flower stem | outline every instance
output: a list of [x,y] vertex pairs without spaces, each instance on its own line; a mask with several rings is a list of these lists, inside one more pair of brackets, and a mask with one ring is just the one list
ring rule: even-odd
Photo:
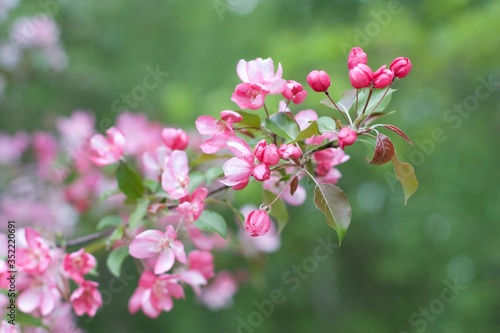
[[341,114],[345,120],[349,125],[352,125],[352,120],[350,118],[349,114],[347,114],[349,117],[349,119],[347,119],[345,113],[340,110],[340,109],[331,97],[328,91],[325,91],[326,96],[327,96],[334,106]]

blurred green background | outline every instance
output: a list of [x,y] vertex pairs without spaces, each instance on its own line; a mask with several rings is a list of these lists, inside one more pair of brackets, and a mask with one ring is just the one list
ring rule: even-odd
[[[361,45],[369,56],[369,65],[375,69],[398,56],[409,56],[414,68],[408,77],[395,83],[397,90],[389,109],[398,111],[391,120],[416,142],[413,146],[391,135],[401,158],[413,163],[421,186],[405,207],[400,185],[395,183],[390,166],[377,167],[367,165],[365,157],[371,154],[361,145],[347,149],[352,161],[339,167],[343,177],[338,184],[348,195],[354,210],[351,225],[342,246],[315,266],[309,266],[319,239],[336,236],[314,207],[311,195],[303,207],[292,209],[292,218],[283,233],[281,250],[266,256],[253,269],[253,281],[240,287],[232,308],[214,313],[195,303],[191,294],[186,301],[176,301],[173,311],[152,321],[141,314],[130,316],[125,306],[136,284],[128,282],[124,291],[113,295],[111,302],[92,320],[81,319],[79,324],[89,332],[362,332],[379,333],[424,332],[428,333],[500,332],[500,196],[498,176],[500,116],[500,2],[495,0],[356,1],[342,0],[297,0],[123,1],[111,0],[99,2],[49,0],[23,3],[12,16],[41,12],[45,3],[62,29],[62,41],[70,59],[68,70],[58,74],[44,72],[18,79],[8,88],[0,102],[0,130],[12,133],[17,130],[53,129],[54,118],[77,109],[92,110],[99,121],[114,119],[120,110],[112,107],[113,102],[142,82],[148,67],[158,67],[169,75],[131,111],[147,113],[152,120],[192,129],[196,117],[202,114],[218,115],[219,111],[236,107],[229,99],[238,79],[235,70],[237,60],[271,57],[284,66],[284,78],[303,82],[312,69],[328,70],[333,80],[332,93],[337,99],[348,86],[346,57],[350,47]],[[255,304],[269,299],[274,288],[283,291],[286,300],[260,321]],[[297,284],[285,281],[282,275],[305,263],[310,271]],[[318,104],[322,96],[311,94],[303,106],[292,106],[293,113],[310,107],[325,115],[329,111]],[[240,328],[238,318],[260,324]],[[101,264],[101,287],[110,278]],[[451,284],[466,286],[449,293]]]

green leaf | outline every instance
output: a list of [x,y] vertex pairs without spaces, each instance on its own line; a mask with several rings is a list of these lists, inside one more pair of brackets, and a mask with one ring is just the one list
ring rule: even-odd
[[118,168],[116,172],[116,176],[119,188],[127,197],[131,199],[135,199],[139,198],[143,196],[145,190],[141,177],[138,172],[125,162],[120,161]]
[[390,161],[394,155],[395,152],[394,147],[391,141],[388,137],[384,135],[379,133],[377,136],[374,154],[372,160],[368,163],[378,165],[382,165]]
[[[286,205],[282,199],[278,199],[272,204],[271,211],[269,215],[277,220],[279,231],[280,233],[284,229],[289,219],[288,211]],[[266,206],[273,201],[277,195],[269,191],[263,191],[263,202]]]
[[97,225],[96,230],[100,231],[109,227],[117,227],[123,224],[122,218],[120,216],[116,215],[111,215],[104,217],[99,221]]
[[405,206],[409,198],[414,194],[418,187],[418,182],[415,174],[414,169],[411,164],[401,162],[398,158],[396,152],[391,160],[394,167],[397,179],[401,182],[403,189],[405,197]]
[[35,317],[30,314],[24,313],[20,311],[16,311],[15,319],[16,325],[23,326],[38,327],[43,328],[47,330],[49,330],[49,328],[43,324],[41,320],[40,319]]
[[203,231],[212,232],[218,233],[220,235],[224,238],[226,237],[227,225],[223,217],[219,214],[215,212],[205,210],[201,215],[198,220],[194,221],[194,225]]
[[121,273],[121,269],[123,262],[129,255],[128,247],[124,246],[122,247],[116,248],[111,251],[107,258],[106,263],[109,270],[115,277],[119,278]]
[[242,111],[235,111],[238,113],[243,117],[243,120],[237,123],[239,125],[244,125],[255,128],[259,129],[261,124],[261,120],[260,117],[256,114],[246,112]]
[[[375,111],[380,112],[384,110],[387,106],[392,98],[392,94],[397,90],[395,89],[389,89],[384,97],[385,89],[375,89],[372,94],[370,100],[366,109],[365,114],[369,114]],[[358,116],[362,111],[366,103],[367,98],[370,90],[366,89],[359,92],[358,99],[358,111],[357,109]],[[380,102],[382,98],[384,99]]]
[[312,121],[309,126],[298,134],[298,136],[291,142],[293,143],[295,142],[304,140],[316,135],[319,135],[319,131],[318,124],[316,121]]
[[321,117],[317,120],[319,131],[319,133],[323,134],[325,132],[335,132],[336,130],[336,123],[334,119],[330,117],[324,116],[322,117]]
[[279,112],[266,119],[265,123],[265,127],[269,130],[288,141],[290,141],[297,137],[300,131],[299,127],[297,123],[294,119],[290,112]]
[[151,193],[153,194],[157,192],[158,191],[160,186],[159,182],[151,179],[144,179],[143,182],[144,187]]
[[140,226],[141,223],[145,216],[147,216],[147,211],[149,203],[149,199],[139,199],[136,204],[136,208],[134,210],[131,214],[129,218],[128,225],[129,223],[129,228],[134,229]]
[[317,184],[314,191],[314,200],[315,206],[325,214],[327,224],[336,231],[339,239],[339,244],[341,244],[343,238],[349,226],[351,218],[351,208],[346,194],[341,189],[334,185],[328,184]]

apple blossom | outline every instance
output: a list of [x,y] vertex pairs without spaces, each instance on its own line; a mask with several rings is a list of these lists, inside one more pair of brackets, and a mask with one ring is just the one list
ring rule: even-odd
[[220,271],[209,285],[204,289],[199,297],[200,301],[204,304],[209,308],[213,310],[218,310],[230,306],[232,302],[232,298],[238,289],[238,282],[234,276],[230,273],[226,271]]
[[95,316],[96,312],[102,305],[102,297],[100,293],[97,288],[99,283],[92,281],[83,281],[79,287],[71,294],[70,298],[73,308],[78,316],[83,316],[81,315],[86,314],[91,317]]
[[325,71],[321,71],[315,70],[309,73],[307,77],[307,81],[309,85],[314,91],[319,92],[326,92],[331,84],[331,81],[329,76]]
[[407,76],[411,70],[412,68],[412,64],[409,59],[410,58],[404,57],[398,57],[391,62],[390,69],[394,72],[394,76],[398,78],[403,78]]
[[378,89],[384,88],[388,86],[392,83],[394,77],[394,73],[390,69],[386,69],[385,65],[381,66],[378,70],[374,72],[373,77],[374,77],[373,82],[374,87]]
[[26,228],[20,231],[19,247],[17,251],[17,265],[18,269],[30,274],[43,274],[46,270],[52,261],[52,257],[49,244],[44,240],[38,232],[31,228]]
[[291,80],[288,80],[286,84],[285,88],[282,94],[286,99],[290,100],[295,104],[299,104],[303,102],[307,96],[307,91],[303,89],[303,86],[299,83],[295,81]]
[[286,88],[286,81],[282,79],[282,67],[280,62],[276,73],[274,71],[274,64],[271,58],[264,59],[258,58],[250,61],[240,60],[237,65],[237,74],[243,83],[256,84],[269,94],[281,94]]
[[121,131],[114,127],[112,127],[105,131],[107,135],[106,137],[100,134],[96,134],[91,137],[89,143],[90,154],[89,157],[97,166],[102,166],[115,163],[120,160],[123,155],[126,141]]
[[162,175],[162,188],[174,199],[180,199],[188,194],[189,177],[188,173],[189,173],[188,161],[186,153],[184,151],[176,150],[169,155],[164,171]]
[[245,230],[253,237],[262,236],[266,234],[269,230],[271,224],[269,216],[265,211],[258,209],[260,210],[255,210],[249,213],[245,220]]
[[156,262],[154,266],[154,270],[155,274],[163,274],[172,268],[176,259],[182,263],[186,263],[187,259],[184,250],[184,246],[182,242],[177,239],[177,233],[171,225],[168,225],[165,232],[158,230],[147,230],[136,236],[132,241],[129,248],[129,252],[132,257],[143,259],[154,257],[156,258]]
[[349,76],[351,84],[354,88],[358,89],[365,88],[369,87],[372,83],[373,79],[373,73],[370,67],[364,64],[360,63],[353,68],[349,70]]
[[88,253],[82,248],[76,252],[70,253],[65,255],[63,262],[63,268],[65,272],[67,272],[70,277],[77,282],[80,283],[84,280],[84,275],[90,272],[96,266],[96,262],[95,258],[92,254]]
[[164,128],[161,133],[161,137],[163,142],[166,146],[172,150],[184,150],[188,147],[189,139],[187,134],[183,129],[169,128]]
[[357,132],[352,129],[348,127],[343,127],[338,133],[338,143],[340,148],[343,149],[347,146],[354,144],[357,138]]
[[190,223],[198,219],[203,211],[204,207],[204,201],[208,194],[207,188],[198,188],[193,191],[192,195],[188,195],[180,199],[180,204],[176,207],[176,211],[183,215],[187,217],[187,221]]
[[348,57],[348,69],[350,70],[357,66],[357,65],[361,63],[366,65],[368,60],[366,53],[363,51],[361,47],[355,47],[351,49],[351,50]]
[[255,110],[263,107],[265,100],[266,95],[270,93],[270,91],[258,84],[254,83],[242,83],[238,84],[230,100],[234,102],[242,109],[248,109]]
[[243,119],[241,115],[231,110],[226,110],[221,112],[221,118],[218,120],[210,116],[202,116],[198,117],[195,123],[197,129],[200,134],[213,136],[211,138],[200,145],[200,149],[207,154],[212,154],[223,148],[225,149],[227,140],[234,135],[233,124],[239,122]]

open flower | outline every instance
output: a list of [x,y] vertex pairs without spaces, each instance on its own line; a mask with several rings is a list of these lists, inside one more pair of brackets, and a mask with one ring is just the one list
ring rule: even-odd
[[281,94],[286,87],[286,81],[282,77],[282,67],[280,62],[276,73],[274,71],[274,64],[271,58],[264,59],[258,58],[250,61],[240,60],[237,65],[237,73],[240,79],[245,83],[256,84],[258,85],[269,94]]
[[89,142],[90,154],[89,158],[97,165],[102,166],[112,164],[118,161],[123,155],[126,141],[121,131],[114,127],[112,127],[105,131],[107,135],[106,137],[100,134],[96,134],[91,137]]
[[92,281],[84,281],[71,295],[70,300],[72,304],[73,308],[78,316],[81,316],[86,313],[90,317],[94,317],[97,311],[102,305],[102,297],[100,293],[97,288],[99,283]]
[[84,279],[84,275],[90,272],[96,265],[96,261],[94,256],[90,253],[86,253],[82,247],[81,249],[75,252],[65,255],[63,262],[63,268],[74,281],[81,283]]
[[229,110],[221,111],[221,118],[218,120],[210,116],[202,116],[198,117],[195,124],[199,134],[213,136],[200,145],[200,149],[206,154],[212,154],[223,148],[225,149],[227,140],[234,135],[233,124],[239,122],[244,118],[236,112]]
[[188,194],[189,177],[188,175],[189,171],[187,155],[184,151],[176,150],[170,154],[164,171],[162,175],[162,188],[174,199],[180,199]]
[[186,263],[187,259],[184,250],[184,246],[182,242],[177,239],[177,233],[171,225],[168,225],[165,232],[158,230],[147,230],[137,235],[131,243],[129,248],[129,252],[132,257],[143,259],[154,257],[156,257],[156,262],[154,266],[154,270],[155,274],[162,274],[171,269],[176,259],[182,263]]

